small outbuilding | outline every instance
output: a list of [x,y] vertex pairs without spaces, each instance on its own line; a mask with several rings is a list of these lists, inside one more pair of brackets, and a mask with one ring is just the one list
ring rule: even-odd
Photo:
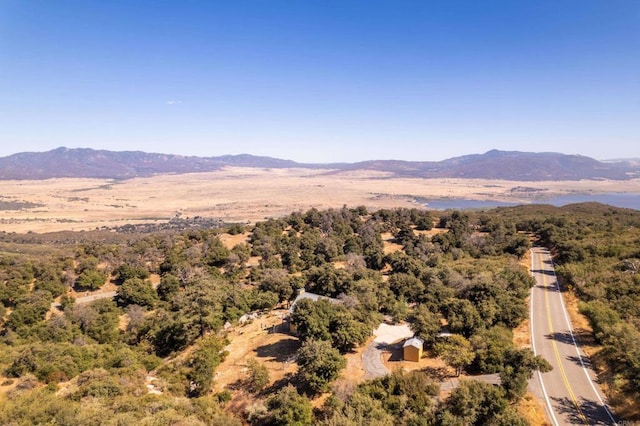
[[422,356],[423,352],[423,347],[424,341],[417,337],[413,337],[405,341],[403,345],[403,360],[408,361],[419,362]]

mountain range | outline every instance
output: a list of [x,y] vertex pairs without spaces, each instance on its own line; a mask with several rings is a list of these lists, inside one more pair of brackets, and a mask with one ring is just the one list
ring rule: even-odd
[[0,180],[41,179],[71,177],[121,179],[167,174],[177,174],[215,171],[227,166],[262,168],[299,168],[322,169],[330,173],[362,170],[386,172],[395,177],[445,178],[475,178],[522,181],[600,179],[625,180],[640,177],[640,163],[636,160],[621,160],[602,162],[586,156],[555,153],[539,153],[491,150],[483,154],[466,155],[441,161],[413,161],[381,160],[350,163],[312,164],[246,154],[209,157],[201,157],[151,153],[136,151],[119,151],[97,150],[85,148],[71,149],[62,147],[46,152],[24,152],[0,158]]

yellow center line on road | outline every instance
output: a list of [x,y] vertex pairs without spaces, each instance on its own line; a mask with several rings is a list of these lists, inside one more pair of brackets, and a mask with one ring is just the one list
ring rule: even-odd
[[545,298],[547,309],[547,316],[550,335],[552,336],[551,340],[558,366],[562,377],[568,392],[584,424],[589,425],[586,417],[583,412],[573,391],[563,366],[555,338],[553,335],[554,333],[551,316],[549,299],[544,267],[542,262],[542,258],[539,254],[538,261],[539,259],[540,268],[545,294]]

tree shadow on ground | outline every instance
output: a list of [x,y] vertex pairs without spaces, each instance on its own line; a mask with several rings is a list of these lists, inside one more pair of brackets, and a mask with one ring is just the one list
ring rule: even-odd
[[558,342],[570,345],[574,345],[574,341],[571,334],[568,332],[556,332],[549,334],[545,335],[545,338],[550,340],[554,340]]
[[533,273],[537,273],[549,276],[555,276],[555,275],[554,271],[538,269],[534,269],[530,271]]
[[583,366],[587,369],[589,370],[593,370],[593,367],[589,359],[585,357],[572,356],[568,356],[567,359],[572,362],[581,367]]
[[553,397],[552,399],[557,405],[558,412],[563,415],[568,415],[568,419],[571,424],[607,425],[611,424],[611,420],[608,416],[602,405],[596,402],[582,398],[576,403],[572,400],[566,397]]
[[302,386],[298,378],[297,374],[293,373],[287,373],[281,379],[277,380],[272,384],[256,394],[257,396],[268,397],[276,393],[286,386],[290,384],[294,386],[300,393],[302,389]]
[[286,337],[276,342],[261,346],[255,349],[258,358],[271,358],[278,362],[289,362],[296,352],[300,347],[300,344],[299,340],[293,337]]
[[421,371],[427,374],[427,376],[439,382],[443,381],[451,377],[449,368],[439,367],[427,367],[421,370]]
[[389,345],[385,348],[384,349],[389,355],[388,361],[391,362],[395,362],[402,361],[404,360],[404,356],[402,346],[398,344],[391,344],[393,345]]

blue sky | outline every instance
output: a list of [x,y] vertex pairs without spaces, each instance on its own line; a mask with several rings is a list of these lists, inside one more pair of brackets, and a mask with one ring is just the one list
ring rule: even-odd
[[61,146],[117,150],[132,150],[206,156],[246,153],[311,162],[355,161],[374,159],[435,160],[496,149],[580,154],[602,159],[640,156],[640,0],[574,0],[310,1],[80,0],[0,0],[0,156],[25,151],[44,151]]

